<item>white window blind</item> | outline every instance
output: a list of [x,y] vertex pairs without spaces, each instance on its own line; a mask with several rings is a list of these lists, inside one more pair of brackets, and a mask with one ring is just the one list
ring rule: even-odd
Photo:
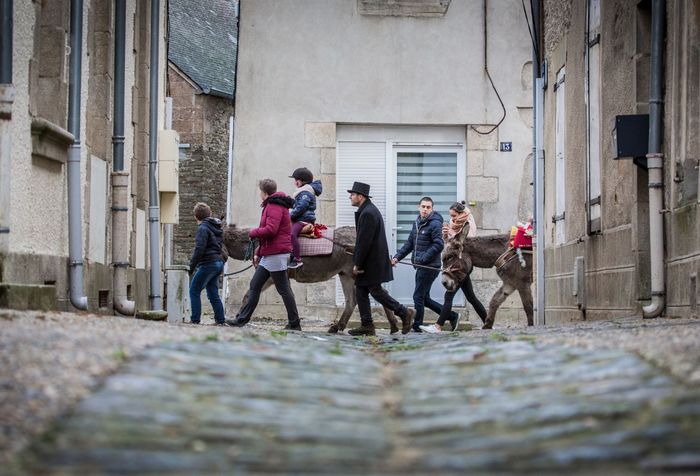
[[[336,178],[336,227],[347,226],[355,226],[355,207],[351,206],[348,191],[352,186],[354,181],[359,181],[369,184],[372,201],[382,214],[386,224],[386,142],[361,142],[339,141],[337,145]],[[340,284],[336,277],[336,303],[340,305],[344,304],[344,298]]]
[[432,198],[434,202],[434,209],[440,213],[443,217],[447,217],[449,206],[457,200],[457,152],[397,152],[397,236],[398,244],[404,243],[407,239],[417,215],[418,200],[425,195]]

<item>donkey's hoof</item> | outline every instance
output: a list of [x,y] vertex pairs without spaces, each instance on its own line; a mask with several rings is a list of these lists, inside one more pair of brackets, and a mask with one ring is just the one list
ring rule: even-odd
[[493,327],[493,323],[490,323],[488,322],[484,324],[481,329],[492,329]]
[[327,333],[330,333],[335,334],[339,332],[339,328],[337,324],[336,325],[335,323],[331,325],[328,330]]
[[394,324],[392,323],[390,326],[390,334],[394,334],[398,332],[399,332],[399,328]]

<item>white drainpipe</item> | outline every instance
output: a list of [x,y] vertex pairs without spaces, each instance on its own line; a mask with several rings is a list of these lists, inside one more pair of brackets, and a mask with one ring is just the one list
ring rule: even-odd
[[115,7],[114,101],[113,128],[113,163],[112,184],[112,264],[114,268],[113,281],[113,308],[123,315],[133,315],[135,311],[135,302],[127,297],[127,271],[130,265],[128,257],[128,194],[129,172],[125,171],[124,162],[124,134],[125,56],[126,0],[115,0]]
[[13,4],[11,0],[1,0],[0,5],[0,282],[3,274],[2,265],[3,256],[9,251],[10,216],[9,211],[11,200],[10,174],[11,164],[11,141],[10,128],[14,98],[14,87],[12,83],[12,69],[13,9]]
[[654,318],[661,315],[665,307],[664,233],[663,214],[663,181],[664,175],[663,162],[664,156],[661,146],[661,138],[663,118],[663,57],[665,18],[666,13],[665,0],[652,0],[651,70],[649,109],[649,152],[647,156],[649,197],[651,285],[652,302],[643,308],[643,315],[647,318]]
[[74,137],[74,143],[69,147],[68,160],[68,178],[69,247],[70,283],[70,301],[75,308],[83,310],[88,309],[88,300],[83,290],[83,263],[81,185],[81,124],[80,120],[81,108],[82,40],[83,0],[71,0],[70,38],[70,73],[69,96],[68,130]]

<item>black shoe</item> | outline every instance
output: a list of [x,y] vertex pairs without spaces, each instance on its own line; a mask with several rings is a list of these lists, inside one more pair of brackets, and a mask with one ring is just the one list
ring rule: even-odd
[[249,319],[243,319],[237,318],[235,319],[229,319],[225,321],[225,324],[229,326],[236,327],[242,327],[246,325],[249,321]]
[[200,321],[195,321],[189,320],[191,321],[185,321],[186,324],[199,325],[200,323]]
[[227,325],[225,321],[221,321],[223,322],[216,322],[215,321],[214,326],[225,326]]
[[419,326],[414,324],[412,328],[413,331],[417,333],[421,333],[423,332],[422,330]]
[[292,323],[291,322],[287,324],[284,328],[284,330],[290,330],[301,331],[300,321],[298,320]]
[[375,326],[371,323],[365,324],[364,323],[359,327],[348,330],[348,334],[354,336],[376,336]]
[[449,320],[452,326],[452,331],[457,331],[458,324],[460,319],[460,315],[453,311]]

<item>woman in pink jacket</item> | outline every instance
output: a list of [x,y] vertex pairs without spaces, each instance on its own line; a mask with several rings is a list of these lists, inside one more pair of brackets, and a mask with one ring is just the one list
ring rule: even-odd
[[271,179],[264,179],[259,182],[259,186],[263,209],[259,227],[252,229],[249,233],[250,239],[259,239],[259,245],[256,249],[253,260],[256,270],[251,280],[248,295],[248,300],[235,319],[226,321],[229,326],[241,327],[249,322],[258,303],[263,286],[271,277],[277,291],[282,298],[287,311],[288,323],[285,329],[292,330],[301,330],[300,322],[294,296],[288,279],[287,270],[289,254],[292,250],[291,231],[291,223],[289,209],[294,205],[294,200],[282,192],[277,192],[277,183]]

